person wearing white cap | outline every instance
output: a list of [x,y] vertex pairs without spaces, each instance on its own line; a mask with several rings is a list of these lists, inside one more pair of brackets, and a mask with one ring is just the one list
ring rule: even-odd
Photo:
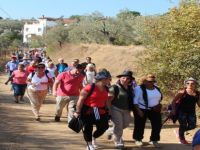
[[[191,77],[184,81],[185,88],[184,89],[179,91],[177,95],[175,97],[172,103],[172,115],[178,114],[177,115],[178,117],[179,127],[175,132],[176,136],[181,144],[188,145],[189,143],[185,138],[185,137],[184,133],[189,130],[194,129],[196,126],[196,103],[200,108],[200,94],[198,90],[197,89],[198,84],[197,80]],[[177,110],[175,106],[175,105],[177,101],[179,101],[179,106]]]
[[88,84],[90,84],[94,82],[95,80],[96,71],[95,70],[95,66],[93,64],[89,64],[86,66],[85,73],[85,77],[83,81],[83,87],[84,87]]

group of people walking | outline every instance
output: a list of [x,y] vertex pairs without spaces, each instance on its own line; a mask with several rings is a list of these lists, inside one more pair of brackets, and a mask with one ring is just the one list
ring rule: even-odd
[[[51,91],[52,95],[56,97],[56,108],[54,121],[58,122],[61,120],[62,112],[65,107],[67,108],[68,116],[68,124],[74,116],[81,119],[84,125],[83,132],[85,140],[88,144],[86,149],[91,150],[99,148],[95,140],[107,131],[114,142],[115,147],[120,148],[124,147],[123,130],[128,127],[131,120],[131,113],[133,112],[134,121],[133,138],[137,146],[143,146],[143,141],[145,125],[148,118],[151,124],[152,130],[149,140],[149,144],[156,147],[160,138],[160,134],[162,126],[162,120],[161,116],[162,108],[161,102],[163,97],[162,93],[158,87],[155,75],[149,74],[142,78],[141,83],[137,85],[133,76],[133,72],[129,70],[125,70],[120,74],[115,77],[119,78],[115,84],[111,84],[112,77],[109,71],[105,68],[97,70],[96,65],[92,62],[90,57],[87,57],[85,62],[81,64],[78,59],[74,59],[70,65],[64,63],[64,59],[60,57],[58,65],[54,65],[53,61],[45,53],[41,54],[37,52],[31,62],[27,61],[27,56],[23,56],[25,61],[19,62],[13,54],[11,61],[6,64],[6,68],[9,73],[9,77],[5,84],[7,84],[11,80],[14,91],[15,102],[23,101],[23,97],[26,90],[36,121],[40,121],[40,108],[48,92]],[[200,107],[200,100],[199,93],[197,90],[198,82],[193,78],[188,78],[184,84],[184,89],[179,91],[172,104],[172,110],[170,115],[176,115],[180,125],[178,129],[174,131],[181,144],[189,144],[185,138],[184,133],[189,130],[194,129],[196,125],[196,120],[195,107],[197,103]],[[179,108],[175,107],[178,101],[180,103]],[[93,126],[96,125],[96,129],[93,133]],[[112,126],[108,127],[110,123]]]

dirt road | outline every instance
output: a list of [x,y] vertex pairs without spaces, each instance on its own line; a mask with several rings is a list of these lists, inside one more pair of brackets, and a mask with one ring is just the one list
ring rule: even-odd
[[[55,98],[47,96],[45,103],[41,109],[41,122],[36,122],[31,111],[31,108],[27,98],[25,98],[25,102],[22,102],[18,104],[14,103],[14,101],[10,87],[3,84],[6,79],[6,75],[0,75],[0,150],[85,150],[86,145],[83,138],[81,133],[77,134],[67,128],[66,122],[67,118],[61,118],[61,122],[58,123],[54,122]],[[191,146],[186,146],[178,144],[178,142],[173,133],[175,126],[168,124],[164,126],[164,127],[161,133],[161,138],[160,145],[162,150],[191,150]],[[125,144],[128,150],[136,149],[140,150],[147,149],[156,149],[151,147],[147,144],[150,133],[150,128],[148,125],[145,131],[145,137],[143,141],[146,142],[145,146],[141,148],[137,148],[134,144],[132,139],[132,135],[133,125],[130,123],[130,127],[124,131],[124,136]],[[111,150],[115,148],[112,141],[107,141],[105,133],[101,138],[97,139],[101,149]],[[195,130],[186,136],[191,141],[193,135]],[[64,111],[62,116],[66,116],[66,111]]]

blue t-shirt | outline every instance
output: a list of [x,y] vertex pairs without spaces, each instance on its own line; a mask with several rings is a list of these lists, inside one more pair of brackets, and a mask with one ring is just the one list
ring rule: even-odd
[[64,71],[68,66],[65,64],[57,64],[56,67],[57,67],[58,73],[60,73],[64,72]]
[[200,145],[200,128],[195,134],[192,141],[192,147],[197,146],[195,145]]

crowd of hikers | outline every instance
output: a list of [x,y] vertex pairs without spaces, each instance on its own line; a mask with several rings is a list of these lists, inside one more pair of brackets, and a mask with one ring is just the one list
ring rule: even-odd
[[[9,76],[5,84],[11,83],[11,88],[14,92],[15,103],[19,103],[20,101],[24,101],[25,92],[30,102],[33,113],[36,121],[40,121],[40,109],[44,101],[47,94],[55,96],[56,98],[55,122],[60,122],[63,109],[67,108],[68,115],[67,120],[69,124],[73,117],[80,119],[83,125],[83,132],[84,138],[87,143],[86,149],[93,150],[99,148],[95,140],[107,131],[108,139],[112,139],[116,148],[124,148],[123,130],[128,127],[131,121],[131,114],[133,114],[134,120],[133,138],[136,146],[143,146],[143,141],[146,120],[149,119],[152,128],[150,137],[149,138],[149,144],[156,147],[159,147],[160,134],[162,126],[162,119],[161,115],[162,111],[162,105],[161,103],[163,96],[156,82],[156,78],[153,74],[149,74],[141,78],[137,85],[132,70],[125,70],[120,74],[116,76],[118,79],[116,83],[112,84],[111,85],[112,77],[109,71],[105,68],[97,69],[96,65],[92,61],[91,57],[87,57],[85,62],[81,63],[80,64],[79,59],[73,59],[70,64],[65,63],[63,58],[58,58],[58,64],[54,64],[54,63],[44,50],[33,50],[28,52],[17,54],[13,53],[10,60],[5,67]],[[189,143],[185,138],[186,131],[196,128],[196,114],[195,110],[196,104],[200,107],[200,94],[197,89],[198,83],[196,79],[191,77],[185,80],[183,89],[179,90],[177,94],[172,102],[169,116],[167,116],[175,122],[179,121],[179,128],[173,131],[181,144],[189,145]],[[92,130],[95,125],[95,131]]]

